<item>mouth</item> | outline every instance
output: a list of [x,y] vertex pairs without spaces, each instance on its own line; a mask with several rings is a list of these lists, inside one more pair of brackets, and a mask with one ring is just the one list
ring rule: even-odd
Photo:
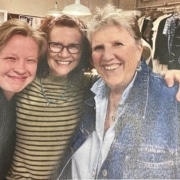
[[113,64],[109,65],[104,65],[105,70],[112,71],[117,69],[123,64]]
[[27,79],[27,77],[17,76],[7,76],[10,78],[14,81],[18,83],[22,83],[23,82]]
[[56,63],[60,65],[68,65],[72,62],[70,61],[64,61],[56,60]]

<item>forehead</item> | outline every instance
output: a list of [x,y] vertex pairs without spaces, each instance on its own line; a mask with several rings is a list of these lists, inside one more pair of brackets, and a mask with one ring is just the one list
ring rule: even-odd
[[25,46],[28,41],[28,44],[27,45],[31,43],[31,45],[33,45],[38,46],[37,42],[31,37],[30,36],[26,36],[19,34],[14,34],[16,35],[12,35],[5,45],[5,46],[9,45],[8,46],[10,45],[19,46],[24,44]]
[[82,38],[82,34],[79,32],[78,28],[75,28],[63,26],[55,26],[55,28],[54,26],[50,32],[49,37],[52,41],[54,38],[54,40],[58,39],[56,40],[64,40],[68,39],[71,40],[69,39],[76,40],[80,40]]
[[92,32],[91,39],[92,44],[97,43],[111,42],[112,40],[112,42],[116,40],[127,41],[131,39],[133,40],[133,37],[132,37],[127,29],[119,25],[108,25],[104,26],[100,28],[93,33]]
[[63,26],[55,26],[51,29],[50,34],[51,35],[55,33],[58,33],[61,34],[59,33],[64,34],[68,33],[77,34],[81,34],[81,33],[77,27],[73,27]]
[[28,57],[32,56],[33,57],[37,57],[39,52],[39,47],[37,43],[32,37],[16,34],[11,37],[7,43],[6,45],[1,48],[0,53],[8,55],[15,55],[21,57]]

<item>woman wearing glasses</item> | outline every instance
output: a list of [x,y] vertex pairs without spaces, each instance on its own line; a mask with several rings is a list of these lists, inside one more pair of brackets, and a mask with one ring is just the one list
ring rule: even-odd
[[33,83],[29,86],[18,96],[17,103],[17,141],[12,165],[7,179],[44,179],[52,179],[51,177],[56,169],[57,163],[62,159],[69,142],[80,119],[82,111],[83,98],[86,90],[90,88],[92,79],[88,76],[84,76],[84,72],[89,66],[89,59],[91,56],[90,46],[85,34],[86,27],[80,20],[63,15],[62,17],[56,18],[49,17],[45,19],[40,29],[42,31],[47,32],[49,47],[46,56],[41,60],[39,64],[37,76]]

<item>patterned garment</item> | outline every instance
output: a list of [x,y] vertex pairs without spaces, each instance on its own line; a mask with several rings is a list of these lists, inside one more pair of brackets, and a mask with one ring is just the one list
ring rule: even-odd
[[17,99],[17,141],[12,165],[8,175],[7,179],[38,179],[49,180],[56,170],[57,164],[59,164],[63,156],[76,127],[78,124],[82,111],[82,107],[83,99],[86,88],[91,84],[89,76],[84,76],[85,78],[80,80],[73,84],[68,82],[66,78],[65,78],[51,76],[45,79],[40,79],[36,78],[33,83],[29,86],[21,93],[19,95]]
[[168,38],[168,49],[169,53],[171,52],[172,48],[173,37],[174,37],[176,26],[176,20],[175,16],[170,16],[172,17],[169,17],[166,21],[163,31],[163,34],[167,36]]

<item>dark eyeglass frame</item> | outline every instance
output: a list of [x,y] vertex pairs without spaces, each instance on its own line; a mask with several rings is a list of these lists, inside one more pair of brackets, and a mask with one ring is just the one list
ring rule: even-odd
[[[50,51],[54,52],[55,53],[59,53],[63,51],[65,47],[69,53],[72,54],[78,54],[81,50],[81,45],[79,44],[70,44],[66,46],[62,45],[61,43],[49,41],[48,43]],[[56,48],[58,50],[53,49],[53,45],[55,49]],[[75,49],[72,49],[73,48]]]

